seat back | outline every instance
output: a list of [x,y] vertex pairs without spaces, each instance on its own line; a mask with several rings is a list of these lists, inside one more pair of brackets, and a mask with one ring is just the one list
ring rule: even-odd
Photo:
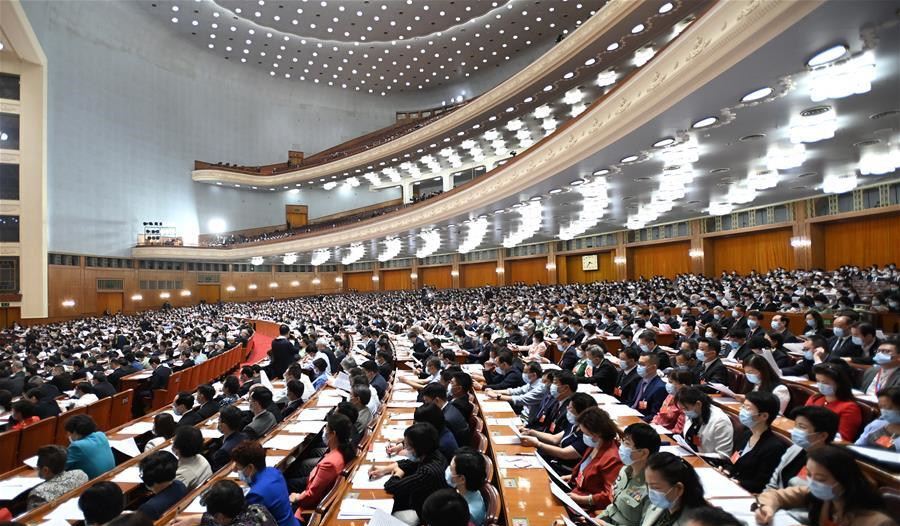
[[729,418],[731,422],[733,431],[733,436],[738,437],[742,435],[746,428],[740,421],[737,415],[726,411],[725,413]]
[[69,418],[76,415],[83,414],[87,414],[87,407],[78,407],[65,412],[58,416],[57,423],[55,441],[56,444],[62,446],[67,446],[69,442],[68,440],[68,436],[65,430],[65,424]]
[[728,367],[728,386],[736,393],[744,393],[748,391],[747,381],[744,374]]
[[25,459],[34,456],[39,448],[45,445],[53,444],[55,437],[58,418],[54,416],[39,421],[22,429],[17,458],[20,462]]
[[486,483],[490,484],[493,481],[494,469],[493,461],[489,455],[483,455],[485,460],[486,466]]
[[21,430],[11,430],[0,433],[0,473],[5,473],[15,468],[18,464],[18,458],[17,456],[21,433]]
[[793,409],[805,405],[807,400],[814,392],[812,389],[792,382],[788,382],[784,384],[788,389],[790,396],[790,401],[785,411],[785,416],[790,415]]
[[111,397],[111,402],[109,422],[109,429],[115,428],[129,421],[132,415],[132,406],[133,390],[126,390]]
[[87,413],[95,422],[97,430],[105,432],[110,429],[109,425],[110,419],[110,413],[112,405],[112,397],[106,397],[95,402],[87,406]]
[[480,492],[485,503],[485,526],[492,526],[500,524],[499,520],[501,511],[501,502],[498,490],[493,486],[485,482],[480,490]]
[[480,433],[473,434],[473,440],[472,445],[479,453],[486,454],[488,447],[488,440],[484,435]]
[[861,423],[860,429],[863,429],[870,423],[878,417],[878,412],[877,408],[865,403],[861,403],[857,402],[857,405],[860,409],[862,418]]
[[879,487],[879,492],[882,496],[884,498],[887,515],[891,517],[896,517],[900,516],[900,489],[889,487]]

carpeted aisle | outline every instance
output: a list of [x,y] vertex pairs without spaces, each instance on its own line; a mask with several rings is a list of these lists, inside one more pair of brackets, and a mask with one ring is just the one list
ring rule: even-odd
[[246,360],[242,365],[251,365],[256,363],[267,357],[267,354],[271,347],[272,338],[268,336],[255,332],[249,343],[252,347]]

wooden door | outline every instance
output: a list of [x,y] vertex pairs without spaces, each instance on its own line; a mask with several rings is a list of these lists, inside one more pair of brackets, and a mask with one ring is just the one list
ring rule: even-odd
[[2,307],[0,310],[0,328],[7,328],[11,327],[13,323],[19,321],[21,318],[21,311],[20,307]]
[[219,284],[198,284],[197,289],[197,302],[204,301],[208,304],[215,304],[220,301],[221,289]]
[[107,311],[114,316],[118,312],[122,311],[123,307],[123,292],[97,292],[96,312],[98,315]]
[[286,205],[286,222],[289,228],[295,228],[306,225],[308,222],[308,207],[305,205]]

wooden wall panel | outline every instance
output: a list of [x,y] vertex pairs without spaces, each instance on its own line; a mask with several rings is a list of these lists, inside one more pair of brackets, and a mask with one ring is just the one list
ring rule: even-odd
[[451,274],[452,266],[436,266],[434,267],[421,267],[418,269],[419,283],[424,286],[426,285],[440,289],[452,288],[452,278]]
[[344,290],[357,290],[361,292],[371,291],[375,290],[374,283],[372,280],[373,272],[371,271],[367,271],[365,272],[360,272],[344,273],[343,278]]
[[795,269],[794,251],[790,244],[793,229],[788,228],[756,232],[747,234],[719,236],[711,238],[712,254],[704,255],[712,258],[714,275],[718,275],[724,271],[730,272],[735,271],[743,275],[753,270],[763,273],[775,268]]
[[496,262],[492,261],[488,262],[474,263],[460,265],[460,286],[464,288],[471,288],[489,285],[496,286],[498,282],[496,270],[497,266]]
[[391,270],[382,270],[380,274],[380,278],[382,289],[386,291],[391,290],[409,290],[413,288],[413,283],[411,277],[410,278],[411,269],[393,269]]
[[[616,278],[612,251],[598,252],[598,270],[594,271],[583,271],[582,256],[592,254],[583,254],[563,256],[558,256],[557,262],[558,276],[560,283],[590,283],[598,281],[614,281]],[[559,268],[565,268],[564,273],[559,273]]]
[[105,312],[115,315],[116,314],[123,310],[123,292],[96,292],[96,314],[101,315]]
[[199,305],[200,301],[204,301],[208,304],[214,304],[218,303],[221,297],[221,284],[196,284],[197,291],[195,299]]
[[824,235],[825,268],[834,269],[844,265],[868,266],[873,264],[884,265],[900,262],[900,214],[885,215],[824,224]]
[[690,241],[649,245],[631,248],[627,257],[631,260],[633,267],[628,279],[636,279],[641,276],[648,278],[655,276],[664,276],[673,279],[677,273],[689,273],[691,268],[689,255]]
[[508,283],[512,283],[523,282],[529,285],[540,283],[543,284],[548,284],[547,260],[546,256],[536,258],[506,260],[506,273],[508,277]]

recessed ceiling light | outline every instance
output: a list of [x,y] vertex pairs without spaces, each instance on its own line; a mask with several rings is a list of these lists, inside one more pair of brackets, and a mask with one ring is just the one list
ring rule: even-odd
[[651,145],[654,147],[658,148],[668,146],[674,143],[675,139],[671,137],[667,137],[659,140]]
[[747,94],[741,98],[741,102],[750,102],[762,99],[769,96],[773,91],[773,89],[769,87],[763,87]]
[[619,161],[623,163],[628,163],[636,161],[639,157],[638,155],[632,155],[624,157]]
[[595,58],[591,58],[587,60],[586,60],[584,64],[586,66],[590,66],[597,62]]
[[639,33],[645,29],[645,28],[644,24],[638,24],[632,28],[631,32],[634,34]]
[[748,142],[757,140],[762,139],[766,137],[765,134],[748,134],[750,135],[746,135],[739,138],[739,141],[744,142]]
[[836,60],[844,56],[848,50],[847,46],[843,44],[838,44],[822,51],[816,54],[807,61],[806,65],[809,67],[815,67],[823,65]]
[[611,171],[607,169],[600,169],[593,172],[594,177],[595,176],[600,176],[608,174]]
[[551,191],[550,189],[549,194],[554,195],[558,194],[564,191],[562,190],[564,189],[558,188],[552,190]]
[[534,196],[529,200],[534,202],[541,201],[542,199],[542,197],[540,196]]
[[869,116],[869,118],[873,120],[877,120],[883,118],[893,116],[900,115],[900,110],[890,110],[877,113]]
[[707,127],[712,125],[718,122],[718,118],[710,116],[697,121],[692,124],[692,128],[697,129]]
[[584,184],[586,181],[582,179],[578,179],[571,182],[570,185],[574,187],[577,186]]
[[674,6],[671,2],[668,2],[664,4],[658,9],[658,13],[663,14],[667,13],[672,10]]
[[713,174],[725,173],[730,171],[730,168],[718,168],[714,169],[711,169],[708,173]]
[[616,50],[619,46],[620,45],[616,42],[614,42],[609,45],[608,45],[606,49],[607,51],[611,51]]

